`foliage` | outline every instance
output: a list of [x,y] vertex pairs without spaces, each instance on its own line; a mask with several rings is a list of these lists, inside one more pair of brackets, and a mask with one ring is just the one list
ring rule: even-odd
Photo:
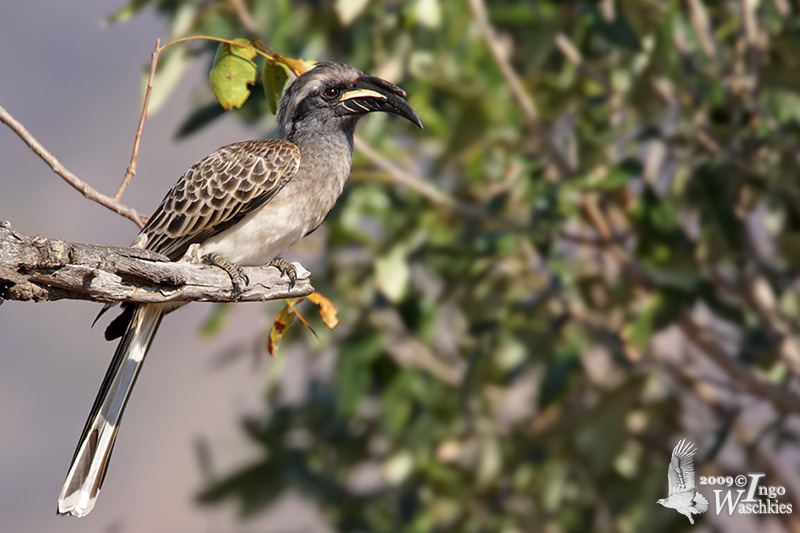
[[[209,482],[199,495],[202,503],[234,503],[245,518],[267,508],[285,490],[300,490],[317,501],[338,531],[673,531],[686,519],[653,503],[666,495],[666,466],[672,445],[684,436],[699,442],[698,467],[735,473],[762,467],[778,486],[780,471],[764,453],[731,462],[717,452],[764,448],[770,452],[797,440],[788,423],[800,410],[791,388],[800,376],[797,279],[800,238],[800,67],[800,9],[785,1],[738,2],[505,0],[491,3],[489,39],[505,56],[533,106],[528,113],[492,52],[468,2],[368,0],[337,2],[137,0],[120,12],[124,18],[151,3],[183,33],[231,38],[252,34],[285,56],[343,61],[401,84],[427,128],[421,134],[388,117],[372,117],[359,128],[362,138],[397,168],[357,150],[352,183],[327,221],[325,262],[314,274],[315,286],[335,303],[343,324],[329,340],[338,354],[334,376],[312,382],[302,403],[286,404],[277,393],[267,395],[264,416],[245,421],[243,428],[264,453],[239,471]],[[266,99],[253,97],[235,114],[252,123],[274,112]],[[184,132],[207,126],[219,113],[206,106],[187,119]],[[284,81],[267,66],[259,83],[272,93]],[[398,179],[397,172],[423,178],[423,182]],[[321,348],[317,340],[304,338],[310,350]],[[763,408],[754,421],[751,406]]]

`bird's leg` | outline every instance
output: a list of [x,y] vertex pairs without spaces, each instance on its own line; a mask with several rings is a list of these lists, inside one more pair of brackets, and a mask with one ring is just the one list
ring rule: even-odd
[[224,270],[230,277],[233,287],[232,294],[234,299],[238,299],[242,292],[242,287],[249,284],[249,278],[241,267],[232,263],[217,253],[213,253],[202,256],[201,261],[206,264],[216,266]]
[[272,266],[278,269],[283,277],[285,274],[289,280],[289,287],[290,289],[294,287],[297,280],[297,275],[295,266],[287,261],[281,257],[277,257],[270,261],[267,266]]

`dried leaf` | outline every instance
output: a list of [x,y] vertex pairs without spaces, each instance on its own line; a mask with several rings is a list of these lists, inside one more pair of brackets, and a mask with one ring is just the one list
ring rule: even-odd
[[[315,61],[307,61],[302,59],[280,56],[280,61],[292,70],[295,75],[300,75],[306,72],[314,67],[316,63]],[[275,57],[278,59],[279,55]]]
[[315,292],[307,296],[308,300],[320,307],[319,311],[323,321],[330,329],[334,329],[338,324],[337,310],[330,299],[317,292]]
[[277,344],[285,335],[289,327],[293,321],[296,315],[291,306],[287,303],[281,311],[276,316],[274,320],[268,336],[267,346],[268,352],[272,357],[277,353]]

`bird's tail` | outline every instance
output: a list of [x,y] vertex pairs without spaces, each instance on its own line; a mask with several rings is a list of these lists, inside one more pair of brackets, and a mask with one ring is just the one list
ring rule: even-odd
[[705,496],[699,492],[695,492],[695,494],[692,501],[694,506],[693,511],[698,514],[705,513],[709,508],[709,503]]
[[132,314],[132,318],[118,346],[101,386],[82,434],[58,500],[57,514],[70,514],[80,517],[89,513],[93,508],[104,478],[118,431],[121,418],[128,399],[149,348],[165,313],[162,305],[136,305]]

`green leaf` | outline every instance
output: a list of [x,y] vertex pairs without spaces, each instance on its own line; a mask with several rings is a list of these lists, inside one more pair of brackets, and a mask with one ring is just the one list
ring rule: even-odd
[[262,73],[262,83],[264,91],[270,110],[273,114],[277,114],[278,108],[278,103],[281,97],[285,84],[288,79],[288,74],[286,68],[283,64],[277,63],[273,61],[266,61]]
[[[253,60],[257,54],[255,50],[220,42],[209,77],[211,87],[221,106],[227,110],[240,107],[245,103],[251,92],[249,87],[255,83],[257,74],[257,67]],[[255,42],[250,39],[237,38],[233,42],[251,46],[255,46]]]
[[406,250],[404,246],[395,246],[388,254],[383,257],[378,258],[375,262],[375,272],[377,288],[392,302],[398,302],[404,297],[410,277],[410,270],[406,255]]
[[580,372],[580,362],[578,353],[571,352],[549,365],[540,383],[540,388],[539,407],[543,409],[568,394],[570,388]]

